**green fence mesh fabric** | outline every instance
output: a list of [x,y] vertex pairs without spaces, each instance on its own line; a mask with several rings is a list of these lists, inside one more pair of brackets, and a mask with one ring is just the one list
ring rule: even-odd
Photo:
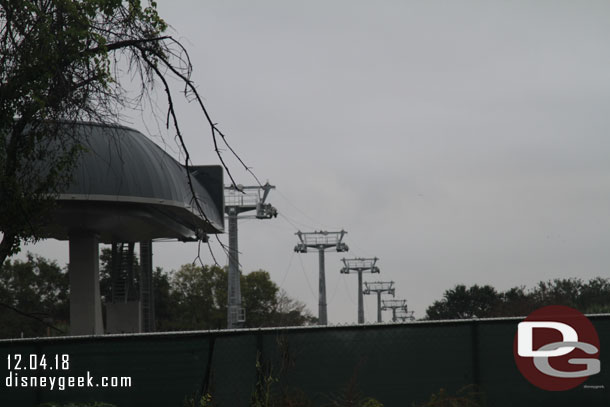
[[[332,327],[292,328],[69,338],[34,339],[0,341],[0,357],[2,361],[0,391],[0,406],[36,406],[51,402],[62,404],[104,402],[120,407],[167,407],[200,406],[199,399],[203,393],[210,393],[214,406],[247,406],[268,400],[275,405],[325,406],[370,397],[388,406],[411,406],[425,401],[442,388],[451,394],[467,385],[476,385],[487,406],[606,406],[610,404],[610,386],[600,387],[610,382],[610,359],[604,345],[610,343],[610,316],[592,316],[592,321],[600,337],[601,373],[588,379],[583,386],[564,392],[551,392],[538,389],[522,377],[513,360],[513,343],[519,319],[438,322]],[[26,366],[29,355],[44,355],[50,360],[56,355],[69,354],[69,371],[29,370],[11,371],[21,376],[91,376],[98,381],[102,376],[131,377],[131,388],[77,387],[64,389],[6,387],[7,365],[10,355],[22,355]]]

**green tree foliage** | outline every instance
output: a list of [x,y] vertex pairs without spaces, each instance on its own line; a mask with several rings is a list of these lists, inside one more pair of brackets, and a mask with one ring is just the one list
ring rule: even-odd
[[317,323],[317,318],[313,316],[307,308],[305,304],[288,296],[286,292],[282,288],[277,295],[277,300],[276,309],[272,323],[270,326],[296,326],[311,325]]
[[66,271],[61,269],[55,262],[28,254],[28,260],[24,262],[18,260],[5,262],[4,272],[0,274],[0,337],[5,338],[18,337],[22,335],[26,337],[53,335],[59,334],[50,325],[66,331],[69,318],[69,304],[68,277]]
[[454,289],[446,290],[443,300],[435,302],[432,306],[427,309],[427,317],[430,319],[469,318],[478,317],[478,318],[490,316],[500,300],[499,295],[493,287],[487,285],[483,286],[474,285],[469,288],[463,285],[457,285]]
[[484,398],[485,400],[484,394],[473,385],[469,385],[457,390],[454,395],[450,393],[445,389],[441,388],[438,392],[431,395],[428,401],[421,403],[413,403],[412,407],[481,407],[485,405]]
[[158,267],[153,271],[153,294],[155,305],[155,309],[156,329],[159,331],[166,331],[170,330],[166,326],[168,321],[170,321],[174,318],[175,308],[172,302],[171,295],[171,285],[169,275],[168,273],[164,272],[162,268]]
[[125,58],[136,77],[140,77],[143,90],[149,89],[157,66],[175,55],[171,48],[171,38],[160,36],[167,26],[157,13],[154,2],[145,8],[139,0],[53,0],[11,0],[0,2],[0,202],[0,225],[2,236],[0,243],[0,268],[8,256],[17,252],[22,241],[35,241],[41,237],[40,229],[53,205],[55,197],[69,181],[80,147],[74,140],[68,127],[57,122],[73,123],[77,120],[90,120],[102,122],[116,122],[117,113],[126,103],[124,88],[112,67],[113,58]]
[[610,280],[597,277],[586,282],[580,279],[555,279],[550,281],[538,283],[534,288],[527,290],[523,287],[515,287],[500,293],[490,286],[482,286],[474,285],[469,288],[463,285],[458,285],[452,289],[446,290],[442,300],[435,301],[426,311],[426,319],[438,320],[443,319],[477,318],[519,316],[524,316],[543,306],[550,305],[563,305],[572,307],[584,313],[600,313],[610,311]]
[[[125,108],[144,109],[146,101],[155,106],[159,100],[152,93],[155,87],[163,88],[167,109],[165,127],[170,127],[181,148],[184,166],[191,165],[189,153],[182,135],[174,106],[175,93],[172,86],[177,85],[178,92],[189,101],[195,101],[210,129],[216,152],[224,166],[217,143],[218,136],[234,152],[210,116],[191,78],[192,66],[186,49],[176,40],[165,33],[167,25],[158,14],[154,0],[149,0],[145,4],[140,0],[1,0],[0,5],[0,203],[0,271],[6,258],[18,252],[22,242],[34,242],[44,237],[44,225],[49,221],[58,194],[65,190],[83,148],[72,132],[72,123],[85,120],[103,123],[117,123]],[[203,212],[196,199],[195,208]],[[231,173],[225,165],[225,169],[232,181]]]
[[[308,311],[303,303],[297,300],[291,298],[272,281],[268,272],[263,270],[258,270],[241,277],[242,294],[244,305],[246,309],[246,327],[294,326],[309,325],[314,323],[318,320]],[[226,276],[226,270],[223,270]]]
[[[179,270],[167,274],[160,267],[153,271],[156,328],[160,331],[211,329],[226,329],[227,295],[228,276],[226,268],[215,266],[199,266],[185,263]],[[290,297],[272,281],[268,272],[262,269],[240,276],[240,282],[243,304],[247,311],[246,327],[279,326],[299,326],[313,324],[316,320],[303,303]],[[103,301],[109,301],[111,297],[111,249],[103,249],[100,256],[100,290]],[[137,277],[140,269],[139,260],[134,256],[134,271],[136,289],[138,285]]]
[[[0,277],[0,338],[27,337],[62,334],[49,326],[53,326],[64,332],[69,332],[69,282],[67,268],[62,269],[54,262],[41,257],[28,254],[27,261],[6,261]],[[158,331],[176,331],[226,328],[227,290],[227,269],[216,266],[198,266],[187,264],[170,274],[157,267],[153,272],[156,327]],[[316,320],[301,302],[291,298],[272,281],[268,272],[260,270],[241,276],[242,298],[247,311],[247,327],[278,326],[295,326],[313,324]],[[100,289],[103,303],[111,299],[110,271],[111,267],[111,250],[103,249],[101,254]],[[134,258],[136,276],[140,268],[139,262]]]
[[[169,295],[171,306],[176,308],[175,318],[165,321],[158,318],[158,328],[164,330],[215,329],[226,328],[227,292],[227,269],[214,266],[197,266],[189,264],[183,266],[170,276],[170,290]],[[246,327],[304,325],[314,323],[315,319],[306,309],[302,303],[289,297],[272,281],[268,272],[261,270],[240,276],[240,282],[243,304],[246,309]]]
[[279,288],[270,278],[269,273],[262,270],[258,270],[241,277],[241,284],[243,301],[243,305],[247,311],[247,319],[246,324],[250,327],[268,326],[273,324],[274,317],[277,309]]
[[226,317],[222,314],[223,306],[218,303],[218,297],[226,297],[226,285],[222,285],[223,274],[222,269],[216,266],[207,266],[201,267],[190,264],[186,264],[170,276],[170,289],[169,296],[173,318],[166,321],[158,321],[158,329],[163,330],[181,330],[214,329],[224,327],[223,322]]
[[[111,301],[112,297],[112,283],[111,279],[112,257],[112,250],[108,248],[102,248],[99,259],[100,261],[100,294],[103,303]],[[133,269],[135,281],[135,287],[136,293],[139,289],[139,277],[141,269],[137,255],[132,257],[133,265]]]
[[[216,328],[223,327],[222,322],[224,316],[219,314],[222,310],[222,306],[218,302],[218,298],[225,299],[221,304],[226,303],[226,275],[219,267],[213,266],[197,267],[191,264],[185,264],[177,271],[169,273],[158,267],[153,271],[153,295],[155,303],[155,322],[157,331],[173,331]],[[103,302],[109,302],[112,297],[111,274],[111,249],[103,248],[100,255],[100,292]],[[139,290],[139,281],[140,266],[138,258],[134,255],[133,262],[136,290]]]

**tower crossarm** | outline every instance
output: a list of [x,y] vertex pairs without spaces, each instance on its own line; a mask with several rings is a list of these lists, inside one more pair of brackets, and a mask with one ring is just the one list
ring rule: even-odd
[[388,300],[383,300],[382,303],[382,310],[395,309],[405,309],[405,311],[407,306],[407,302],[406,300],[398,299],[390,299]]
[[227,215],[238,214],[249,211],[256,211],[256,218],[263,219],[267,219],[277,217],[278,213],[277,209],[270,204],[266,202],[269,192],[276,187],[268,183],[256,186],[244,186],[240,184],[236,185],[225,186],[225,192],[224,196],[225,206],[225,211]]
[[373,282],[364,282],[365,287],[363,291],[364,294],[369,295],[375,293],[386,293],[390,294],[394,296],[395,294],[394,282],[392,281],[386,282],[377,281]]
[[299,243],[295,246],[294,251],[301,253],[306,253],[308,248],[312,248],[326,250],[326,249],[335,248],[337,252],[345,252],[349,250],[348,246],[342,241],[347,232],[343,230],[331,232],[327,231],[301,232],[299,230],[296,234],[299,239]]
[[349,259],[343,258],[342,261],[344,263],[344,267],[341,269],[341,273],[348,274],[352,272],[360,272],[379,273],[380,271],[376,264],[379,259],[376,257],[372,258],[355,258]]
[[403,321],[414,321],[415,319],[413,315],[415,311],[409,311],[406,307],[404,308],[397,309],[396,314],[397,319],[399,319]]

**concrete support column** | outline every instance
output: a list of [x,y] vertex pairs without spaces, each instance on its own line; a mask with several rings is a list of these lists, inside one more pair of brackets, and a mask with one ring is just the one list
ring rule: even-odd
[[98,236],[93,233],[70,234],[69,247],[69,271],[70,293],[70,335],[103,335],[103,327],[99,280],[99,245]]

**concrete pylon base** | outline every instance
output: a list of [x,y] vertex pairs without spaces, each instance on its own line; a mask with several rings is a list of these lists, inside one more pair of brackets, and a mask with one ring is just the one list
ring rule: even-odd
[[98,236],[93,233],[70,234],[69,247],[69,270],[70,292],[70,335],[103,335],[103,326],[99,279],[99,243]]

